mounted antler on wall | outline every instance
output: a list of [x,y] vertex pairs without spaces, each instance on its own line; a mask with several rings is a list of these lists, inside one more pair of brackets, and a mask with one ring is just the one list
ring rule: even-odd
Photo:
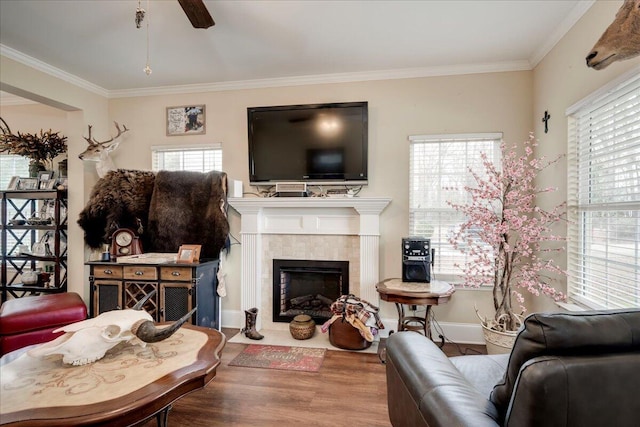
[[116,170],[115,166],[109,154],[119,146],[121,135],[130,130],[124,125],[122,130],[118,123],[114,122],[118,132],[117,135],[108,140],[100,142],[91,136],[92,126],[88,125],[89,136],[84,138],[89,144],[88,148],[78,156],[82,160],[91,161],[96,162],[96,170],[100,178],[104,177],[110,170]]
[[636,56],[640,55],[640,0],[625,0],[614,20],[602,35],[586,58],[587,66],[599,70],[603,69],[614,62],[632,58]]

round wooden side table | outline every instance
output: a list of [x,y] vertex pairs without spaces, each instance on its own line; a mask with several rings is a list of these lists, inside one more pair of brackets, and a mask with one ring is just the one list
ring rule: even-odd
[[[399,278],[390,278],[378,283],[376,289],[383,301],[395,303],[398,314],[398,331],[410,330],[414,331],[423,332],[425,336],[431,339],[430,316],[431,307],[435,305],[443,304],[448,302],[455,291],[454,286],[446,282],[433,280],[429,283],[415,282],[404,282]],[[409,316],[405,315],[404,305],[418,305],[426,307],[424,318],[416,316]]]

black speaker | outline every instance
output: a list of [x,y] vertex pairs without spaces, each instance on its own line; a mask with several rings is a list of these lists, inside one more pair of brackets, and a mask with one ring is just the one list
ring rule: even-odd
[[431,250],[430,239],[417,237],[402,238],[402,282],[424,282],[429,283],[431,279],[430,269],[431,259]]

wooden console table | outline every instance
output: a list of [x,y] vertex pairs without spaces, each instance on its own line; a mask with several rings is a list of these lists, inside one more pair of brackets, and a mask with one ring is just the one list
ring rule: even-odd
[[[60,358],[51,357],[42,359],[31,357],[22,349],[4,356],[0,368],[0,425],[23,426],[129,426],[155,416],[159,426],[167,426],[168,413],[173,402],[190,392],[202,388],[214,378],[226,340],[223,334],[213,329],[186,325],[166,340],[143,347],[126,343],[113,348],[103,359],[83,366],[64,365]],[[19,352],[23,353],[13,360],[9,359]]]
[[86,263],[90,268],[89,280],[90,284],[90,316],[94,317],[104,312],[116,309],[131,308],[148,294],[155,290],[155,295],[146,302],[143,308],[158,322],[177,320],[190,311],[193,307],[197,307],[197,311],[191,320],[192,324],[211,328],[220,329],[220,299],[217,293],[217,275],[219,259],[190,264],[164,263],[137,263],[133,264],[95,261]]
[[[424,332],[425,336],[431,339],[430,316],[431,306],[436,305],[443,304],[449,301],[455,290],[453,285],[445,282],[433,280],[429,283],[413,282],[404,282],[398,278],[394,278],[384,280],[376,285],[376,289],[382,300],[395,303],[398,314],[398,331],[411,330]],[[415,305],[426,306],[426,310],[424,318],[415,316],[405,316],[404,305]]]

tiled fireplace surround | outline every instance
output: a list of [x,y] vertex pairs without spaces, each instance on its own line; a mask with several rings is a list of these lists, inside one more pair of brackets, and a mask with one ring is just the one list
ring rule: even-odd
[[272,322],[272,267],[274,259],[336,260],[349,261],[350,292],[375,304],[379,299],[374,287],[379,280],[379,215],[390,202],[389,198],[229,198],[229,205],[241,215],[242,266],[241,271],[241,310],[258,307],[258,329],[277,330],[288,329],[288,324]]

